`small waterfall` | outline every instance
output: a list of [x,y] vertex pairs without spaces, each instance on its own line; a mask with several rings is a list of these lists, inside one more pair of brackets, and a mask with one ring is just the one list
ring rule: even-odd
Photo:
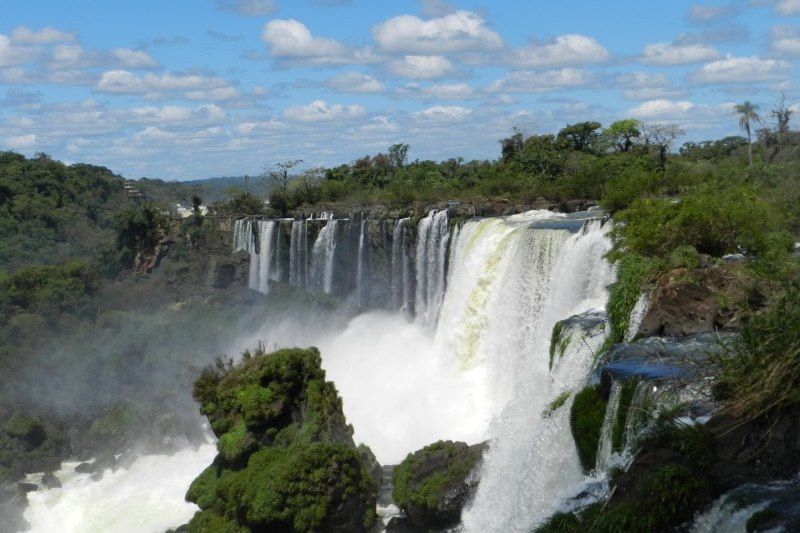
[[251,254],[251,282],[250,288],[266,294],[269,290],[269,281],[276,279],[276,265],[277,261],[276,246],[276,236],[279,225],[278,221],[273,220],[257,221],[257,227],[259,238],[258,254]]
[[431,210],[425,218],[421,219],[419,224],[416,261],[416,294],[415,307],[418,320],[424,324],[435,324],[444,299],[446,272],[446,262],[449,238],[448,215],[448,210],[441,211]]
[[320,232],[313,246],[312,253],[312,261],[316,288],[321,291],[329,294],[333,292],[334,268],[334,256],[337,242],[338,220],[329,220]]
[[632,397],[626,421],[624,438],[625,454],[632,455],[637,438],[646,421],[648,415],[646,402],[651,385],[646,380],[642,380],[637,384]]
[[250,252],[252,245],[252,221],[245,219],[239,219],[235,221],[233,240],[233,252],[235,253],[242,250]]
[[411,265],[406,243],[407,235],[407,229],[410,219],[404,218],[395,221],[392,236],[391,279],[392,309],[401,310],[404,314],[408,314],[412,311],[411,292],[412,287],[411,272]]
[[308,281],[308,229],[306,220],[293,220],[290,241],[290,283],[294,286],[306,289]]
[[628,326],[625,334],[624,341],[629,342],[633,341],[639,331],[643,320],[649,309],[650,303],[650,295],[648,292],[644,292],[639,297],[632,311],[628,322]]
[[595,471],[599,473],[603,473],[611,466],[613,450],[613,436],[614,428],[620,408],[622,385],[620,381],[615,380],[612,384],[606,409],[598,445]]
[[366,290],[365,273],[368,267],[367,260],[366,237],[366,218],[362,217],[359,230],[358,251],[356,278],[356,300],[359,308],[364,308],[366,301]]

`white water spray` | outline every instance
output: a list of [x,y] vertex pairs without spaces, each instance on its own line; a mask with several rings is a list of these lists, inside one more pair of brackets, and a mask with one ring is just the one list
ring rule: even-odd
[[99,481],[93,480],[90,474],[77,474],[74,470],[78,463],[65,463],[56,475],[62,483],[62,488],[42,489],[28,494],[29,507],[25,510],[24,517],[31,526],[30,533],[159,533],[188,522],[199,508],[185,501],[184,496],[190,484],[211,462],[216,454],[216,445],[205,444],[196,449],[188,448],[173,455],[148,455],[138,458],[126,469],[106,470]]

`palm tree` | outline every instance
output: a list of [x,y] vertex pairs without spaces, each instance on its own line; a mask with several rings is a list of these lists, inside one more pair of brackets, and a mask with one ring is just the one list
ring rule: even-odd
[[740,115],[739,124],[741,129],[747,133],[748,143],[748,153],[750,166],[752,166],[752,150],[751,127],[751,122],[760,123],[764,122],[758,114],[759,106],[753,104],[749,101],[745,101],[744,103],[736,105],[734,108],[735,112]]

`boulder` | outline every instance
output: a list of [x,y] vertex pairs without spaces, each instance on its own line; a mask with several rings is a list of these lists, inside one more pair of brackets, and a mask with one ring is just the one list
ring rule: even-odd
[[439,441],[409,455],[393,472],[393,494],[395,502],[406,514],[408,523],[413,526],[432,528],[445,528],[455,525],[459,522],[462,509],[474,493],[478,485],[478,473],[486,443],[470,446],[463,442]]
[[638,335],[646,337],[652,336],[681,337],[720,330],[734,330],[739,328],[738,304],[744,300],[745,294],[741,274],[743,262],[727,262],[719,265],[694,269],[679,268],[671,271],[660,278],[652,295],[649,308],[642,321]]

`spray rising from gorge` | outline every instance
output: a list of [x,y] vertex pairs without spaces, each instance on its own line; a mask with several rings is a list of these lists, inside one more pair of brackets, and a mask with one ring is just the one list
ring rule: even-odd
[[[415,223],[409,217],[393,220],[358,217],[338,220],[330,216],[298,220],[237,219],[233,232],[233,253],[250,255],[249,288],[268,295],[281,284],[339,299],[349,311],[345,322],[319,316],[270,322],[240,344],[243,349],[261,340],[276,346],[319,346],[324,367],[343,398],[345,415],[355,429],[355,440],[369,445],[382,464],[397,464],[410,452],[441,439],[489,443],[475,500],[464,512],[463,523],[466,531],[525,531],[542,520],[585,481],[569,433],[566,409],[548,418],[545,407],[560,394],[579,388],[587,379],[594,351],[604,339],[603,326],[571,344],[552,368],[549,363],[550,333],[557,322],[577,316],[596,324],[606,302],[606,286],[613,281],[613,270],[604,257],[610,246],[607,225],[587,213],[566,216],[540,210],[504,218],[456,220],[445,209],[431,211]],[[43,516],[88,489],[85,482],[43,492],[26,516],[32,524],[43,523]],[[210,461],[204,447],[182,452],[197,471]],[[187,486],[177,483],[165,497],[180,498]],[[126,479],[135,484],[138,477],[131,474],[118,485],[124,491]],[[116,488],[109,486],[105,495],[114,503]],[[94,519],[88,516],[84,523],[89,531]]]

